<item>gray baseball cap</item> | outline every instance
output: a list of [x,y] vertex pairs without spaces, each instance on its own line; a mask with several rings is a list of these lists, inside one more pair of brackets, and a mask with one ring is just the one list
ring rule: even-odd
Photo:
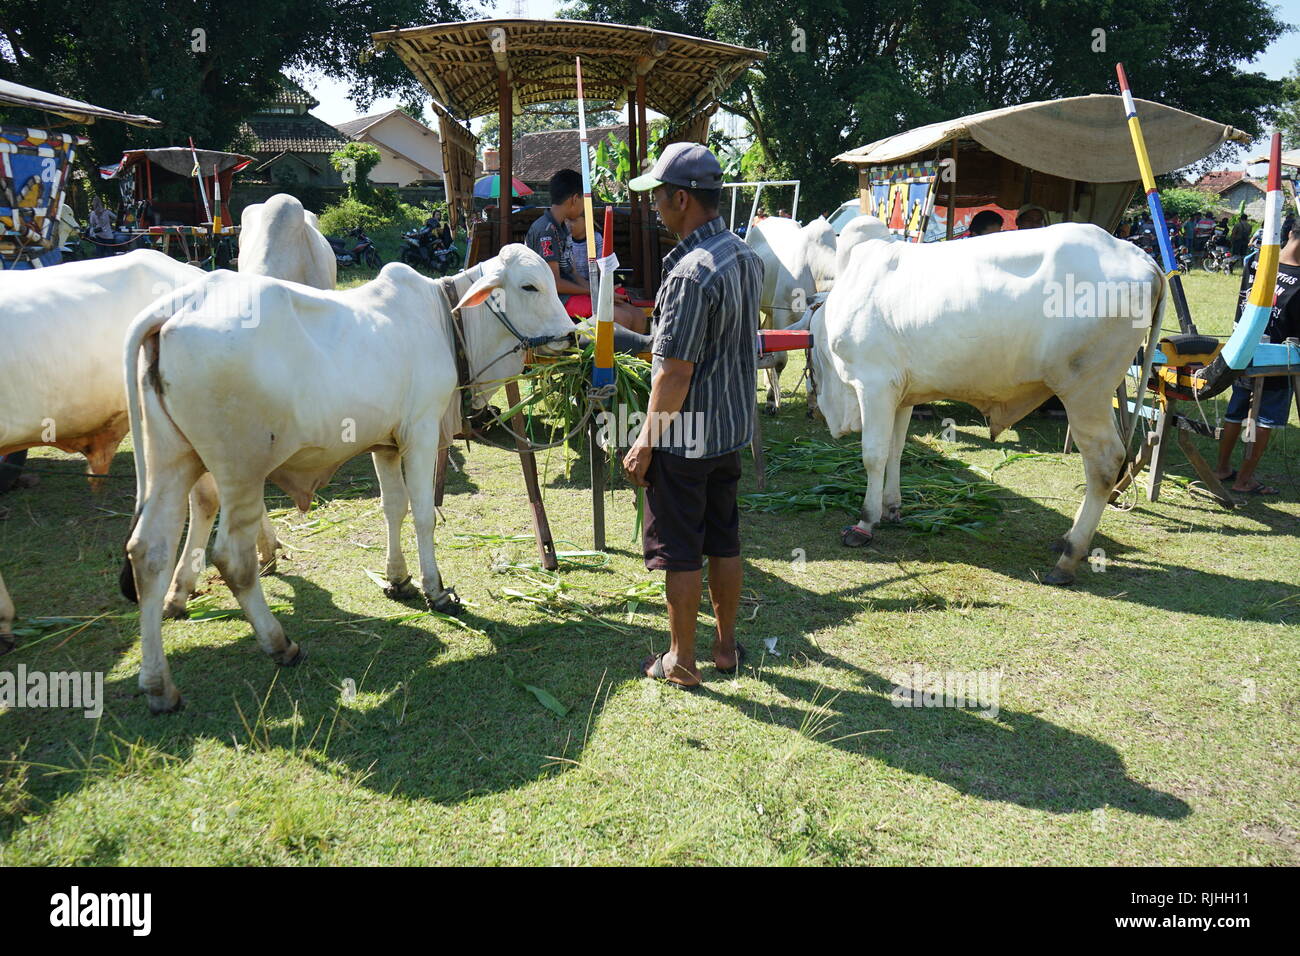
[[650,172],[632,179],[628,187],[634,191],[648,191],[663,184],[702,189],[720,189],[723,181],[722,169],[716,157],[707,147],[696,143],[678,142],[670,145],[662,152]]

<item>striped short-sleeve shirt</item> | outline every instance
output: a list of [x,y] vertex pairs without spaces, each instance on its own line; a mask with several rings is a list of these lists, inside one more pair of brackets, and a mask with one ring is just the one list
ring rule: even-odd
[[654,314],[653,371],[656,375],[665,357],[691,361],[695,368],[679,421],[658,443],[659,450],[692,458],[716,457],[742,448],[751,442],[756,411],[756,363],[759,305],[763,282],[763,265],[758,256],[717,217],[685,237],[663,260],[664,278],[657,295]]

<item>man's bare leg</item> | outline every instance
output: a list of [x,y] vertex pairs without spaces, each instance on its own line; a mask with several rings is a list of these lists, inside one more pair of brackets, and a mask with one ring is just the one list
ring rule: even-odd
[[1242,423],[1223,423],[1218,447],[1219,453],[1217,464],[1214,473],[1220,480],[1225,479],[1232,473],[1231,458],[1242,429]]
[[[1260,484],[1254,477],[1255,471],[1269,443],[1272,429],[1259,425],[1256,429],[1256,441],[1246,445],[1247,450],[1242,463],[1238,471],[1237,477],[1232,486],[1232,490],[1242,492],[1254,490]],[[1267,489],[1265,493],[1276,493],[1271,489]]]
[[709,557],[709,592],[716,622],[716,635],[713,647],[713,660],[720,669],[730,670],[737,666],[735,624],[742,584],[743,566],[740,556],[735,557]]
[[614,322],[638,333],[645,334],[648,330],[648,320],[642,309],[626,303],[614,303]]
[[701,680],[695,654],[695,636],[702,586],[702,570],[689,571],[666,571],[666,592],[670,630],[670,648],[664,655],[662,663],[665,676],[675,682],[687,685],[698,685]]

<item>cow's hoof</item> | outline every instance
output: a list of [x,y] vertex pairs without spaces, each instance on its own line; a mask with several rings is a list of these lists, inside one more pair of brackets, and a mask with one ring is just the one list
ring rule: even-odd
[[764,413],[769,416],[773,416],[777,415],[779,410],[777,406],[771,403],[764,404]]
[[462,604],[454,588],[446,588],[433,598],[426,594],[425,599],[429,610],[438,613],[450,615],[458,615],[462,609]]
[[902,521],[901,505],[895,505],[886,508],[881,520],[889,523],[898,523]]
[[164,714],[181,712],[185,706],[185,700],[177,690],[173,688],[170,695],[165,693],[161,695],[147,694],[147,703],[151,714],[156,716]]
[[9,635],[0,635],[0,655],[6,654],[12,651],[16,648],[16,641],[11,634]]
[[841,541],[844,546],[854,548],[860,548],[870,543],[873,538],[872,532],[863,530],[856,525],[852,525],[843,529],[841,533]]
[[413,586],[411,576],[407,575],[403,580],[395,583],[391,582],[383,588],[384,596],[395,601],[404,601],[413,599],[419,595],[418,589]]
[[1072,585],[1075,581],[1075,577],[1073,573],[1062,570],[1058,567],[1054,567],[1043,579],[1044,583],[1059,586],[1067,586]]
[[162,618],[167,619],[183,620],[188,618],[187,599],[168,599],[164,605]]
[[273,557],[273,558],[264,564],[260,570],[259,574],[263,577],[272,576],[278,572],[278,566],[277,559]]
[[304,660],[307,655],[306,649],[300,644],[295,644],[290,641],[290,647],[275,662],[280,666],[288,668],[292,667],[296,667]]

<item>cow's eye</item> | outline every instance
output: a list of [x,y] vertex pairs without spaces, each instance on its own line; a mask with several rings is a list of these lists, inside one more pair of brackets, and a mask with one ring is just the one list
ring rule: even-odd
[[534,286],[530,284],[522,285],[522,290],[530,292],[538,292],[539,290]]

